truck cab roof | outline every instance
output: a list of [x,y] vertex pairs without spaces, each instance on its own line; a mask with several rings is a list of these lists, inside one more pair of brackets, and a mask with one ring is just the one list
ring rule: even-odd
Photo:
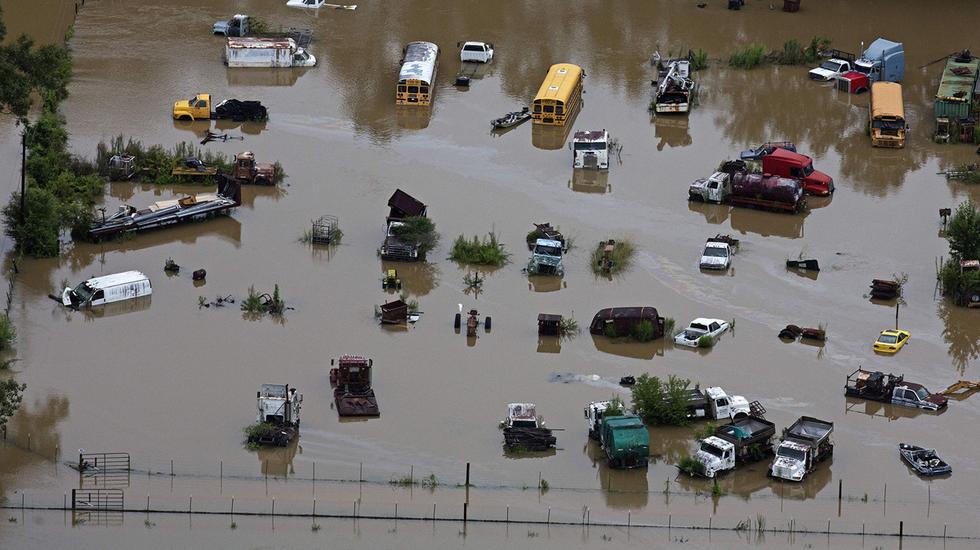
[[725,440],[716,436],[709,436],[702,441],[702,443],[708,444],[717,448],[723,451],[727,450],[735,447],[732,443]]

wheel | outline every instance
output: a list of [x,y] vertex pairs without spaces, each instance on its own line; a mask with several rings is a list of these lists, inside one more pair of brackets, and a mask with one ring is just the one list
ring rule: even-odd
[[747,414],[743,412],[738,412],[734,417],[734,419],[737,420],[747,417]]
[[193,120],[191,116],[184,114],[186,115],[180,115],[178,118],[179,121],[191,121]]
[[461,313],[456,313],[454,319],[454,328],[458,330],[461,326]]
[[402,284],[400,281],[396,281],[396,289],[401,290],[402,286]]
[[383,290],[386,289],[387,289],[387,281],[383,279],[381,285]]
[[485,317],[485,330],[490,332],[491,328],[491,318],[492,317],[489,316]]

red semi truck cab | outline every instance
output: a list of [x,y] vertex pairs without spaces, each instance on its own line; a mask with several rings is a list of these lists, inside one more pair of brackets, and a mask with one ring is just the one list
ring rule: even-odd
[[834,191],[833,179],[828,175],[813,168],[812,161],[810,157],[783,149],[777,148],[770,154],[763,157],[762,162],[763,173],[800,180],[807,194],[819,196],[830,196]]

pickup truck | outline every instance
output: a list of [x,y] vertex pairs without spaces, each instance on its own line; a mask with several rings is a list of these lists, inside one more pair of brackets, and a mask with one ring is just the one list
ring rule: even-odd
[[758,402],[749,403],[744,396],[730,396],[720,387],[708,387],[703,392],[697,387],[689,391],[687,410],[687,417],[693,419],[737,419],[753,414],[760,417],[765,411]]
[[784,429],[782,440],[776,449],[774,459],[769,469],[769,475],[779,478],[792,481],[802,481],[806,474],[812,472],[817,465],[833,455],[833,444],[830,439],[833,429],[833,423],[807,416],[802,416],[788,428]]
[[845,395],[865,399],[910,407],[936,411],[946,408],[948,404],[948,398],[941,394],[934,394],[920,384],[904,381],[904,377],[880,372],[858,369],[848,375],[845,386]]
[[424,260],[420,243],[410,240],[399,234],[399,227],[405,226],[407,218],[426,217],[427,206],[398,188],[388,200],[389,214],[386,218],[386,229],[385,238],[380,249],[380,254],[383,260],[412,262]]
[[638,416],[610,416],[604,417],[601,424],[600,443],[605,453],[610,468],[619,469],[643,467],[647,465],[650,452],[650,446],[649,431]]
[[704,439],[694,457],[700,464],[700,469],[695,472],[713,479],[718,472],[731,470],[742,464],[757,461],[772,454],[771,440],[775,433],[775,424],[762,418],[751,416],[717,428],[715,434]]
[[741,161],[730,161],[723,164],[720,170],[715,172],[706,178],[699,179],[689,185],[689,199],[745,207],[751,207],[793,213],[799,213],[806,209],[806,201],[802,184],[799,180],[769,175],[747,173],[745,163]]
[[709,238],[706,242],[699,264],[700,269],[713,270],[727,270],[731,264],[732,251],[731,246],[726,242]]
[[729,323],[719,319],[695,318],[686,329],[674,336],[674,341],[676,345],[691,347],[700,347],[701,338],[707,336],[714,340],[729,329]]
[[838,76],[854,69],[855,56],[853,53],[841,51],[836,49],[829,52],[829,58],[819,66],[810,70],[808,74],[810,79],[820,81],[828,81],[833,80]]
[[173,105],[172,119],[191,121],[196,120],[229,119],[236,121],[253,121],[264,120],[268,118],[267,109],[258,101],[242,101],[235,99],[228,99],[219,103],[212,108],[212,95],[203,93],[186,100],[178,100]]
[[226,21],[223,20],[215,22],[212,27],[212,31],[214,35],[222,35],[228,37],[242,37],[249,34],[249,24],[250,16],[242,14],[235,14],[232,18]]

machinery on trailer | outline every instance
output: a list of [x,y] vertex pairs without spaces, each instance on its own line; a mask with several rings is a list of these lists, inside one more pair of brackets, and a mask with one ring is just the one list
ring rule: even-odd
[[[377,400],[372,385],[372,376],[373,360],[357,355],[342,355],[337,362],[337,367],[330,370],[330,382],[334,390],[334,400],[339,416],[347,417],[380,416]],[[331,358],[331,366],[335,363]]]

